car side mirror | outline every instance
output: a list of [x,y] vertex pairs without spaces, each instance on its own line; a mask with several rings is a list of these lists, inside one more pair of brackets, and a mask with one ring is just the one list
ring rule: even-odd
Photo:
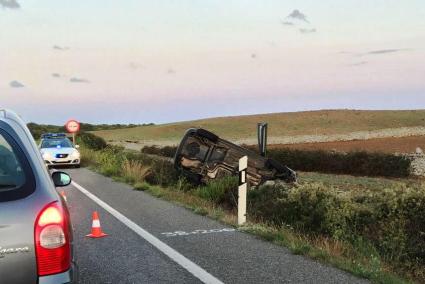
[[79,145],[75,145],[76,150],[77,149],[81,147]]
[[69,185],[71,182],[71,178],[67,173],[59,171],[56,171],[51,174],[55,186],[58,187],[63,187]]

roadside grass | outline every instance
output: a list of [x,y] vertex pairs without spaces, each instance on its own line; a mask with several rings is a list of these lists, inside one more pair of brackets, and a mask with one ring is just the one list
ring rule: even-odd
[[138,161],[128,160],[126,159],[122,165],[122,169],[123,177],[126,183],[131,183],[131,184],[143,182],[148,175],[150,171],[150,167],[145,166],[141,163]]
[[[135,190],[145,191],[154,196],[181,205],[197,214],[209,217],[237,228],[237,214],[234,208],[235,202],[234,192],[225,190],[231,188],[236,190],[237,180],[233,178],[219,180],[205,186],[195,187],[172,172],[172,168],[163,161],[156,162],[149,159],[140,154],[125,154],[122,149],[113,147],[102,151],[87,150],[82,147],[83,165],[121,182],[132,185]],[[412,264],[398,267],[396,260],[390,263],[381,256],[370,242],[358,238],[350,242],[344,239],[333,238],[318,233],[310,232],[281,223],[279,224],[268,222],[251,214],[248,218],[248,224],[239,228],[241,231],[255,235],[263,239],[288,248],[292,253],[307,256],[349,272],[355,275],[369,279],[375,283],[410,283],[415,281],[422,282],[425,278],[425,268]],[[315,198],[321,197],[327,204],[332,205],[332,199],[327,200],[326,189],[335,194],[341,193],[344,200],[353,192],[388,192],[392,188],[419,188],[424,185],[421,180],[369,178],[309,173],[300,173],[300,188],[305,187],[300,197],[309,202],[316,202]],[[318,195],[305,196],[310,188],[317,189]],[[277,203],[264,204],[265,208],[273,208]],[[256,197],[267,201],[267,193]],[[307,207],[300,210],[318,210],[314,207]],[[302,206],[315,206],[314,203],[310,204],[306,203]],[[298,204],[297,198],[293,204]]]
[[265,240],[287,248],[294,254],[307,256],[322,263],[329,264],[360,277],[368,279],[375,283],[384,283],[388,284],[397,283],[414,283],[410,280],[401,278],[391,273],[391,269],[382,262],[377,254],[370,254],[370,247],[359,244],[356,248],[348,243],[320,236],[310,236],[297,232],[290,228],[280,227],[255,223],[249,223],[239,228],[239,230],[253,234]]

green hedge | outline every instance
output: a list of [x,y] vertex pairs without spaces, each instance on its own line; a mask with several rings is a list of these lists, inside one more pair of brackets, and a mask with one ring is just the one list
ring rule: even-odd
[[[280,162],[295,170],[311,172],[317,172],[366,176],[401,177],[408,177],[410,174],[410,169],[411,161],[407,158],[403,156],[398,156],[390,154],[375,152],[352,152],[344,153],[319,150],[314,151],[302,150],[296,150],[285,148],[280,149],[270,149],[267,156]],[[144,146],[141,153],[151,154],[168,157],[174,157],[177,147],[171,146],[162,147],[154,146]],[[244,147],[257,152],[258,148],[254,146],[241,145]]]
[[410,174],[410,167],[411,163],[409,159],[403,156],[398,156],[390,154],[381,153],[359,152],[337,153],[319,150],[315,151],[284,149],[273,149],[268,151],[268,157],[272,158],[282,163],[295,170],[306,171],[311,171],[328,173],[345,174],[365,176],[403,177],[408,177]]
[[107,147],[107,145],[106,141],[102,138],[91,133],[86,132],[82,132],[77,135],[77,141],[85,146],[90,149],[95,150],[101,150]]
[[367,190],[346,192],[342,193],[335,189],[327,187],[319,183],[286,188],[282,187],[265,186],[249,191],[248,200],[248,211],[250,215],[262,221],[275,224],[279,226],[288,225],[296,229],[313,235],[318,234],[350,242],[354,245],[359,242],[365,242],[370,244],[372,248],[390,263],[403,263],[405,269],[425,265],[425,188],[391,188],[381,191]]
[[169,146],[161,147],[154,145],[152,146],[144,146],[141,150],[142,153],[156,155],[172,158],[173,158],[177,149],[177,147],[175,146]]

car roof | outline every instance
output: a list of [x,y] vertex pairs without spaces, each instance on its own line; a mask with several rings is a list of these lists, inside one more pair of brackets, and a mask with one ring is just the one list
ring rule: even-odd
[[21,124],[25,124],[21,118],[14,112],[10,110],[6,109],[0,109],[0,119],[8,119],[13,120],[18,123]]

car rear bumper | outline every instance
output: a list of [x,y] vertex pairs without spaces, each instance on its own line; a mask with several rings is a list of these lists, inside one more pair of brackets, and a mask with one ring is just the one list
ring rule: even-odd
[[38,284],[77,284],[78,282],[79,273],[78,271],[78,267],[77,265],[73,263],[71,267],[68,271],[58,274],[40,277],[39,278]]

